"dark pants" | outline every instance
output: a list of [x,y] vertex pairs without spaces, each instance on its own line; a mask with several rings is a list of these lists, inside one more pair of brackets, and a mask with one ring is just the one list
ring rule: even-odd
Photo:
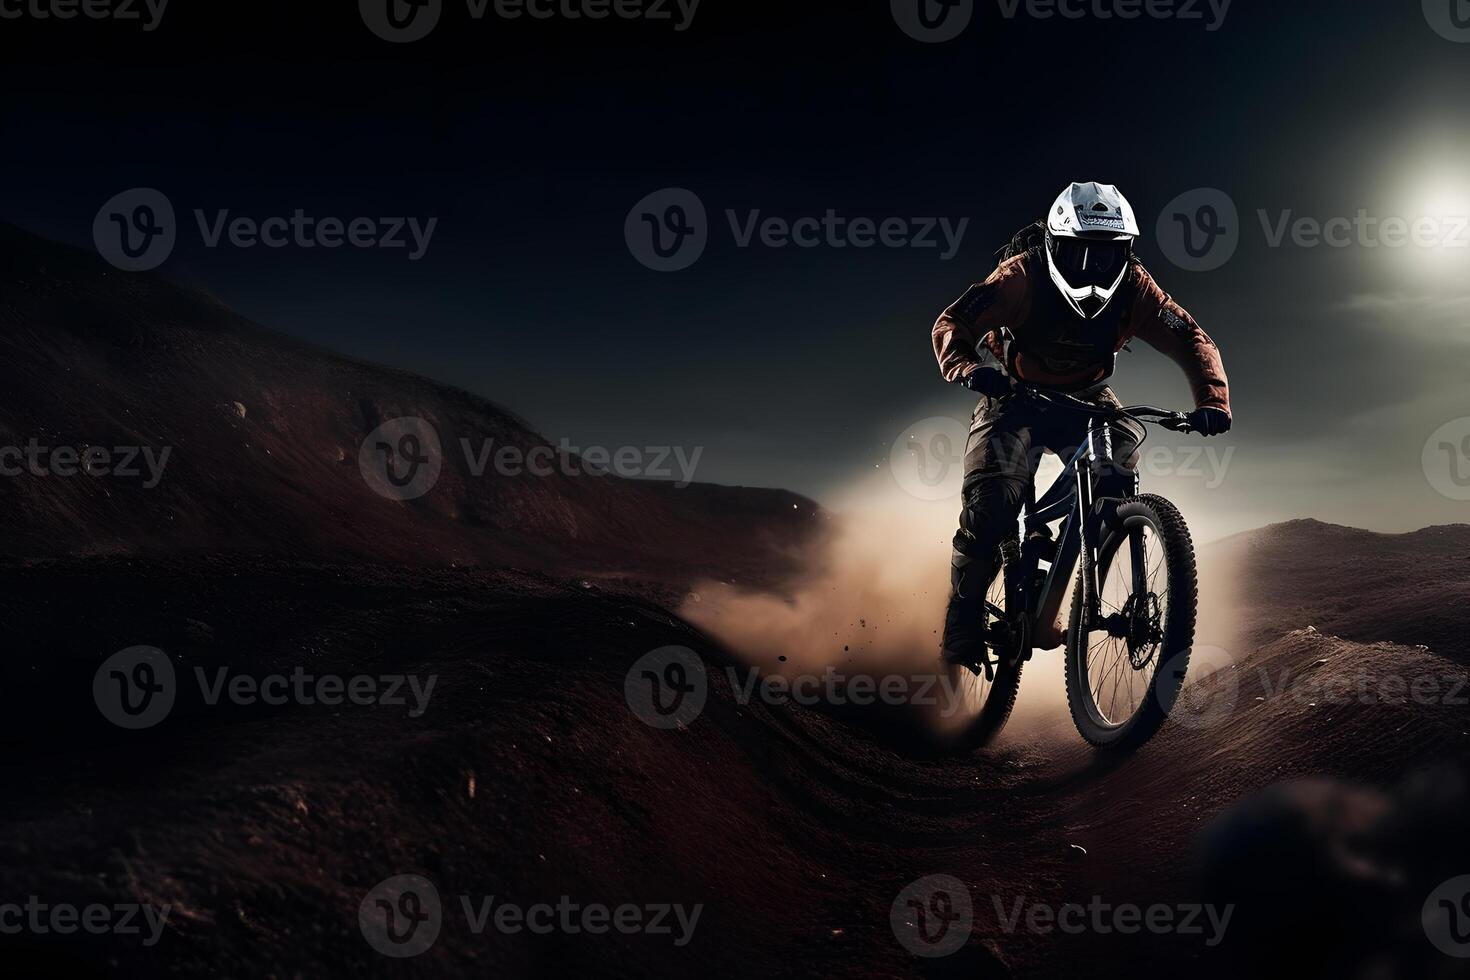
[[[1036,402],[1012,398],[1000,400],[984,398],[975,411],[967,442],[961,514],[952,557],[952,590],[945,622],[943,649],[949,658],[975,663],[983,651],[984,601],[999,566],[999,548],[1004,539],[1017,531],[1019,514],[1026,501],[1042,455],[1049,450],[1068,462],[1086,437],[1087,414],[1061,406],[1040,406]],[[1113,428],[1113,458],[1131,469],[1138,442],[1130,435]],[[1116,407],[1120,404],[1109,387],[1085,396],[1094,403]]]

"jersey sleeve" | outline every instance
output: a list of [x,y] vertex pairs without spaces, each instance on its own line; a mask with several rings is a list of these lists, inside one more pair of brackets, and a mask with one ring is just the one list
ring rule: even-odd
[[1014,315],[1024,300],[1027,281],[1018,260],[1012,260],[998,267],[984,282],[973,285],[954,303],[941,314],[932,329],[932,343],[941,374],[946,382],[960,381],[982,365],[981,344],[993,351],[992,340]]
[[1165,293],[1147,272],[1140,268],[1141,280],[1128,330],[1129,336],[1136,336],[1177,363],[1183,370],[1190,384],[1196,407],[1212,407],[1230,413],[1229,383],[1218,347],[1191,315]]

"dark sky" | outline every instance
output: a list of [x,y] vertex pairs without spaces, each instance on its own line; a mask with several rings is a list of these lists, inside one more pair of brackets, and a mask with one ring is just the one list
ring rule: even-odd
[[[1231,375],[1239,424],[1229,471],[1220,487],[1177,485],[1222,531],[1302,514],[1387,529],[1464,519],[1467,504],[1435,490],[1420,455],[1437,427],[1468,414],[1470,248],[1270,247],[1260,217],[1470,215],[1470,46],[1440,37],[1419,4],[1235,1],[1216,31],[1204,20],[1003,17],[1001,0],[980,0],[965,33],[948,43],[920,43],[899,30],[888,1],[773,4],[703,0],[686,31],[667,21],[470,18],[463,0],[448,0],[438,28],[422,42],[390,45],[367,31],[356,4],[172,1],[154,32],[129,22],[0,19],[2,219],[89,248],[93,218],[108,197],[139,185],[163,190],[182,217],[179,244],[161,271],[279,330],[484,393],[573,444],[703,446],[699,479],[791,487],[826,499],[855,473],[885,464],[893,439],[926,415],[965,415],[969,399],[939,382],[926,336],[937,312],[992,268],[991,252],[1073,180],[1113,181],[1132,199],[1145,230],[1139,250],[1159,281],[1216,336]],[[192,209],[236,214],[439,218],[428,252],[414,263],[400,251],[204,248]],[[737,248],[724,211],[767,215],[970,219],[957,256],[944,262],[936,248]],[[689,270],[659,274],[636,262],[624,241],[624,220],[637,200],[666,186],[692,189],[710,212],[709,248]],[[1153,238],[1160,211],[1176,196],[1201,186],[1224,189],[1239,208],[1238,251],[1210,273],[1177,269]],[[1137,344],[1117,380],[1124,398],[1188,407],[1184,381],[1166,360]]]

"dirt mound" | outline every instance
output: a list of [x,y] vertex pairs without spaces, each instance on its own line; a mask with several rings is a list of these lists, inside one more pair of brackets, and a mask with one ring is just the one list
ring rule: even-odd
[[1405,534],[1384,534],[1301,519],[1240,534],[1205,549],[1204,559],[1228,569],[1237,586],[1236,606],[1254,640],[1263,640],[1289,629],[1312,625],[1324,632],[1363,642],[1389,641],[1406,644],[1422,644],[1443,655],[1470,663],[1470,635],[1464,628],[1464,610],[1470,606],[1470,525],[1436,526]]
[[[46,476],[29,473],[0,481],[5,553],[15,556],[245,551],[339,560],[370,559],[432,564],[485,563],[565,570],[644,569],[670,577],[777,575],[793,549],[822,522],[816,505],[782,491],[690,486],[588,474],[588,462],[539,436],[513,414],[486,400],[405,372],[359,362],[306,345],[251,323],[213,300],[152,276],[122,275],[94,256],[0,225],[0,343],[6,352],[8,394],[0,411],[0,446],[26,450],[35,441]],[[364,451],[370,466],[388,467],[388,451],[427,461],[422,469],[395,458],[396,476],[429,481],[419,497],[377,492],[363,473]],[[425,430],[374,432],[400,418],[422,419]],[[29,470],[32,462],[10,454],[0,463]],[[61,475],[80,469],[99,475]]]
[[[963,759],[919,755],[849,715],[745,696],[742,667],[725,650],[635,592],[509,572],[301,563],[219,556],[214,559],[73,559],[0,568],[0,612],[11,627],[12,652],[0,667],[4,776],[13,790],[0,833],[0,892],[60,903],[153,903],[173,910],[156,946],[111,937],[0,936],[5,961],[30,975],[356,974],[545,976],[585,970],[612,976],[740,975],[967,976],[1135,976],[1138,962],[1204,976],[1238,976],[1241,964],[1258,964],[1283,900],[1323,900],[1331,878],[1294,873],[1284,892],[1254,888],[1251,874],[1303,834],[1326,854],[1360,823],[1295,829],[1302,804],[1271,802],[1216,823],[1219,813],[1282,782],[1326,778],[1359,784],[1369,800],[1392,793],[1405,772],[1470,757],[1462,707],[1319,698],[1320,680],[1464,669],[1412,646],[1362,645],[1304,630],[1200,672],[1179,716],[1133,757],[1099,758],[1065,727],[1017,726],[993,749]],[[126,732],[106,722],[94,702],[93,678],[107,655],[140,642],[164,649],[180,678],[290,673],[433,677],[433,696],[417,716],[405,706],[209,702],[196,684],[154,728]],[[670,935],[476,932],[460,909],[463,897],[518,903],[679,904],[702,912],[687,944]],[[1094,903],[1108,907],[1234,903],[1232,924],[1216,946],[1200,935],[1041,931],[1014,924],[1012,909]],[[359,905],[380,882],[410,873],[435,884],[445,919],[433,947],[408,962],[387,959],[370,946],[358,922]],[[952,875],[969,892],[975,924],[954,956],[923,960],[901,945],[892,918],[901,891],[927,874]],[[695,651],[707,677],[707,702],[680,729],[651,728],[629,706],[626,683],[642,657],[673,644]],[[1417,875],[1386,894],[1397,924],[1421,878],[1452,871],[1433,841],[1461,826],[1369,807],[1375,855]],[[1313,939],[1354,950],[1359,919],[1313,919]],[[1395,927],[1375,950],[1402,953],[1425,940]]]

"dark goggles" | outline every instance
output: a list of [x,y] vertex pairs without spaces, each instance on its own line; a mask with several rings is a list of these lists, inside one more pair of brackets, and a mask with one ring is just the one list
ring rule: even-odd
[[1048,237],[1048,246],[1055,264],[1063,279],[1074,289],[1093,287],[1106,288],[1113,286],[1126,266],[1130,253],[1130,243],[1126,241],[1109,241]]

